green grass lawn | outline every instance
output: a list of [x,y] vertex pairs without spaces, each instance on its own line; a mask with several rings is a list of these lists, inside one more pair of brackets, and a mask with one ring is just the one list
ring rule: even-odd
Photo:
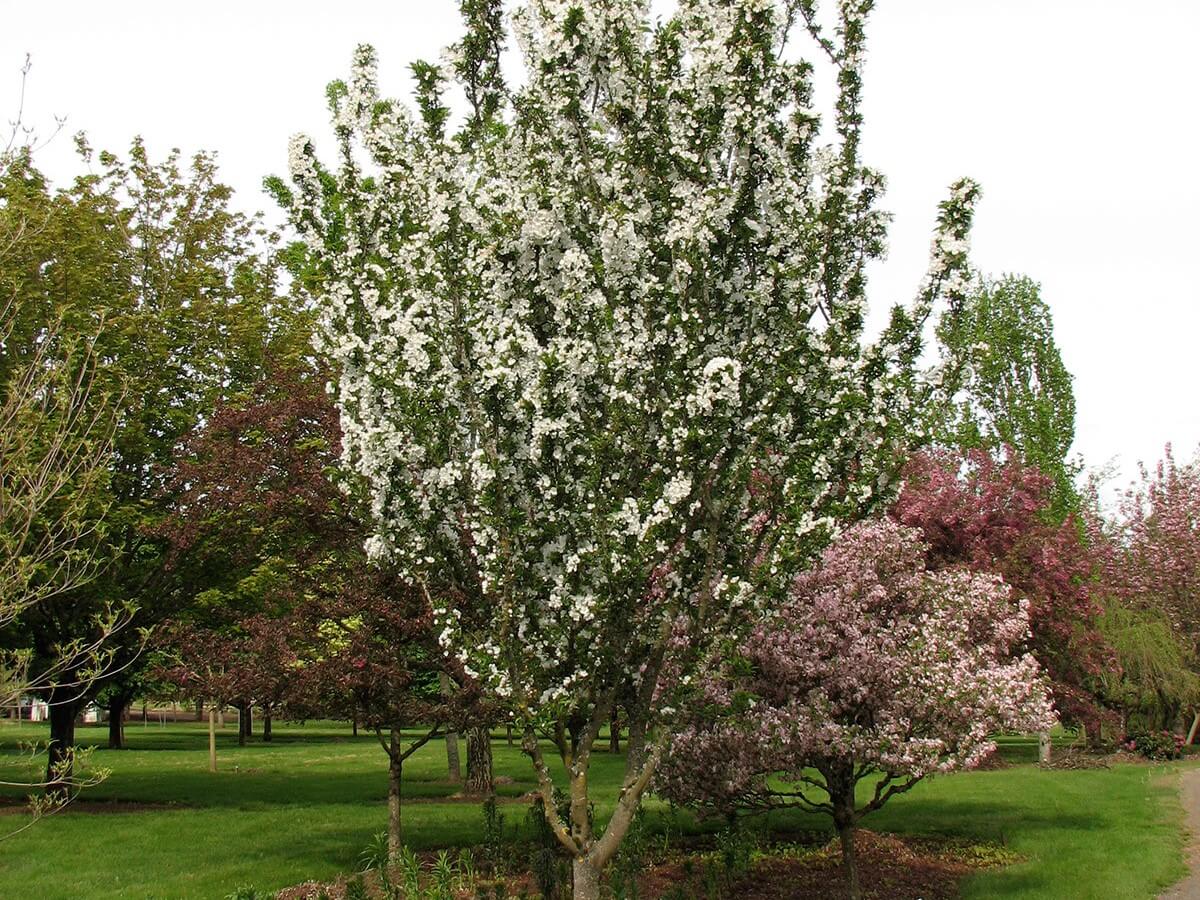
[[[386,823],[386,757],[372,735],[351,738],[347,726],[333,722],[276,728],[275,742],[238,748],[232,726],[219,736],[219,773],[209,774],[204,725],[128,726],[129,751],[96,751],[95,764],[112,769],[111,778],[85,795],[89,800],[0,843],[0,898],[221,898],[241,884],[270,890],[310,879],[328,879],[355,868],[359,852]],[[1109,770],[1047,772],[1026,764],[1011,768],[934,778],[865,820],[866,827],[905,834],[962,836],[1008,844],[1026,861],[977,875],[964,886],[968,898],[1149,898],[1183,874],[1181,812],[1175,789],[1176,766],[1119,766]],[[479,805],[445,800],[457,789],[445,780],[445,748],[437,741],[418,752],[405,766],[405,840],[414,848],[471,845],[482,835]],[[494,741],[496,772],[516,780],[500,788],[500,795],[514,798],[534,788],[528,761],[499,737]],[[620,774],[621,757],[598,753],[593,774],[598,820],[607,819]],[[15,750],[18,740],[45,739],[43,728],[0,726],[4,781],[19,777],[24,766]],[[779,814],[759,823],[762,828],[827,829],[825,820],[800,814]],[[1004,756],[1017,762],[1032,759],[1036,749],[1030,741],[1010,740],[1003,744]],[[525,804],[502,806],[510,827],[524,822]],[[0,835],[22,825],[21,814],[0,815]],[[85,728],[78,732],[80,743],[105,741],[105,730]],[[101,800],[142,805],[125,811],[102,811]],[[668,814],[660,804],[651,802],[651,824]]]

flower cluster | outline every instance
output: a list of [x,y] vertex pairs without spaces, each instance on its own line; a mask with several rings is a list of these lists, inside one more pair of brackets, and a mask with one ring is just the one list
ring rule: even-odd
[[[789,602],[741,643],[737,663],[703,684],[694,720],[674,735],[669,756],[660,771],[659,790],[674,799],[719,807],[800,805],[817,808],[854,801],[853,782],[866,777],[886,787],[874,797],[886,799],[887,788],[903,789],[928,774],[972,767],[995,747],[990,736],[1005,730],[1031,731],[1049,727],[1053,720],[1043,678],[1033,657],[1012,652],[1030,636],[1027,603],[1016,601],[1001,579],[963,569],[926,570],[920,533],[887,519],[856,524],[828,548],[817,567],[796,579]],[[787,787],[772,787],[776,777]]]
[[[793,18],[774,0],[688,0],[671,22],[649,28],[643,4],[601,0],[580,4],[541,0],[519,8],[511,20],[529,78],[519,89],[485,91],[492,121],[451,138],[441,93],[453,77],[478,95],[480,72],[499,73],[470,56],[497,43],[469,39],[455,50],[451,70],[418,65],[417,111],[378,97],[374,51],[359,49],[350,81],[330,89],[341,164],[327,171],[306,137],[291,142],[292,214],[320,270],[325,309],[320,347],[337,365],[346,458],[370,483],[376,529],[369,548],[430,589],[447,646],[523,703],[572,703],[596,676],[611,681],[634,672],[694,596],[757,565],[775,575],[796,569],[825,536],[825,522],[869,507],[892,481],[896,453],[918,402],[911,358],[896,348],[912,340],[947,274],[962,267],[975,189],[957,185],[939,220],[937,265],[919,301],[875,347],[862,341],[866,262],[880,253],[886,216],[874,207],[882,179],[857,161],[857,77],[862,27],[846,28],[837,144],[818,148],[811,105],[813,66],[787,61]],[[471,633],[447,596],[470,597],[489,612],[483,632]],[[651,575],[669,559],[668,588],[650,592]],[[770,476],[752,493],[748,481],[766,459]],[[846,3],[842,16],[859,21],[862,4]]]

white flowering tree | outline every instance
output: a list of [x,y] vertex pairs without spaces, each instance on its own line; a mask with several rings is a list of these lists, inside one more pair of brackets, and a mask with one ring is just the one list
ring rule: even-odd
[[[603,868],[618,847],[659,758],[673,690],[730,630],[746,598],[778,596],[839,518],[857,516],[886,492],[925,384],[915,371],[922,325],[939,296],[961,297],[975,185],[961,181],[941,208],[931,270],[913,305],[895,308],[888,330],[870,346],[863,341],[866,263],[882,252],[887,216],[876,208],[883,178],[859,162],[861,70],[867,0],[845,0],[824,29],[809,1],[683,0],[672,17],[655,23],[641,0],[530,0],[510,18],[525,69],[517,87],[501,80],[500,59],[508,34],[495,0],[462,0],[467,33],[439,65],[415,63],[415,106],[379,98],[373,50],[360,47],[349,82],[329,89],[340,158],[324,165],[303,135],[290,146],[293,189],[274,183],[308,246],[304,273],[325,303],[321,348],[336,363],[347,460],[371,485],[375,529],[368,548],[424,587],[436,611],[443,646],[507,697],[522,721],[553,831],[574,857],[576,898],[596,897]],[[598,732],[623,689],[630,731],[625,777],[612,816],[601,832],[589,822],[589,758]],[[825,128],[813,108],[814,65],[800,59],[805,45],[836,72],[835,117]],[[558,817],[539,733],[550,735],[569,777],[570,814]],[[456,85],[466,97],[460,125],[442,96]]]

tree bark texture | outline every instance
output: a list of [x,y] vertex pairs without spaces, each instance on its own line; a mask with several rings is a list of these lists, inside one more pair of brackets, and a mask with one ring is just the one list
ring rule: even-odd
[[462,782],[462,775],[457,733],[452,731],[448,731],[445,736],[445,740],[448,766],[448,776],[451,781],[456,782]]
[[402,845],[401,795],[402,775],[402,757],[398,730],[392,729],[390,733],[389,759],[388,806],[388,840],[389,856],[392,861],[398,858]]
[[263,713],[262,730],[262,740],[265,742],[272,742],[272,717],[269,709],[264,709]]
[[217,769],[216,740],[216,710],[210,706],[208,713],[209,764],[209,771],[215,773]]
[[1039,763],[1049,763],[1051,758],[1052,748],[1051,734],[1047,731],[1039,732]]
[[124,726],[125,712],[129,702],[129,698],[123,695],[110,697],[108,705],[108,749],[122,749],[126,748]]
[[838,828],[842,851],[848,900],[861,900],[862,896],[857,865],[855,846],[855,827],[852,823]]
[[[448,776],[451,782],[462,782],[462,775],[458,744],[458,736],[456,732],[447,730],[445,738],[448,768]],[[449,697],[453,690],[449,676],[444,672],[439,674],[439,683],[441,692],[445,697]]]
[[601,883],[600,872],[588,859],[577,857],[573,863],[573,900],[599,900]]
[[469,795],[486,796],[491,795],[494,789],[493,766],[493,757],[488,728],[475,726],[466,731],[467,758],[467,775],[465,787],[465,793]]
[[852,765],[836,764],[820,770],[826,784],[834,822],[841,844],[846,894],[849,900],[862,900],[855,846],[855,828],[857,821],[855,806],[855,793],[856,781]]
[[55,698],[56,692],[52,692],[48,701],[49,706],[50,738],[47,750],[46,793],[52,793],[68,789],[73,772],[73,757],[75,742],[75,722],[78,700],[74,698]]

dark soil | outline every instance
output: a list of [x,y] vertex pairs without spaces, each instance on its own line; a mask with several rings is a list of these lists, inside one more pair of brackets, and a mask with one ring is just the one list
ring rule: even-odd
[[[843,900],[845,893],[840,845],[835,841],[818,845],[810,842],[812,835],[797,835],[798,843],[775,844],[742,875],[726,876],[708,848],[705,837],[671,854],[671,858],[654,865],[640,878],[640,896],[646,900],[693,900],[708,897],[742,900],[788,900],[805,897],[814,900]],[[867,900],[950,900],[959,896],[959,884],[964,877],[981,868],[1013,862],[1017,857],[1002,848],[981,847],[960,841],[932,838],[902,838],[860,830],[856,841],[862,890]],[[279,900],[313,900],[324,890],[332,900],[344,898],[346,879],[330,884],[305,883],[278,893]],[[528,872],[502,878],[509,896],[540,896]],[[373,876],[367,875],[367,887],[374,886]],[[461,892],[461,898],[474,897],[473,892]],[[427,866],[433,855],[423,854]]]

